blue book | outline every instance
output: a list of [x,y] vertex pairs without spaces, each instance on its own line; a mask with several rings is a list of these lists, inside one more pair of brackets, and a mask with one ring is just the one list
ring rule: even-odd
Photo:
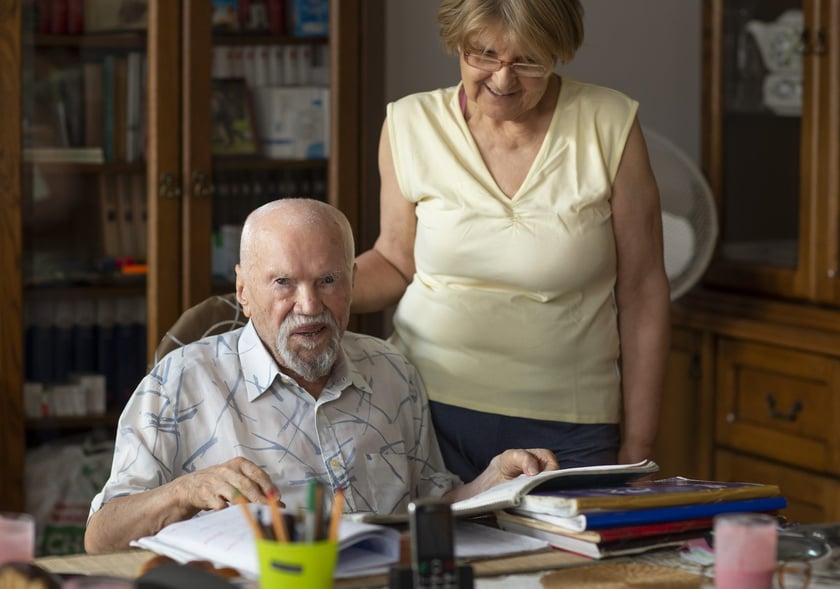
[[561,528],[574,531],[601,529],[623,526],[647,524],[713,517],[722,513],[745,512],[773,512],[787,507],[787,500],[782,496],[776,496],[714,503],[703,503],[662,507],[645,509],[595,511],[568,517],[555,516],[511,509],[513,513],[526,516],[555,525]]
[[769,484],[688,479],[683,476],[651,481],[638,481],[612,486],[548,490],[538,487],[524,496],[516,507],[520,510],[566,517],[599,510],[619,510],[640,509],[700,503],[710,503],[780,496],[781,492],[777,484]]

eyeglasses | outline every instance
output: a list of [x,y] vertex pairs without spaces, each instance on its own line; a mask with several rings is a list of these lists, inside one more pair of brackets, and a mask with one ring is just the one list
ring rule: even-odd
[[464,50],[463,56],[466,63],[471,66],[486,72],[496,72],[501,70],[503,66],[508,66],[517,76],[534,78],[543,77],[549,69],[545,66],[540,64],[504,61],[497,58],[478,53],[474,53]]

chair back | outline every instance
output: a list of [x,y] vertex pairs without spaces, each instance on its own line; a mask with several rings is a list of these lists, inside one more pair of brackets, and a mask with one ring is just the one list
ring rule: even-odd
[[168,353],[184,345],[208,336],[233,330],[243,326],[248,322],[234,292],[226,295],[215,295],[186,310],[166,333],[155,350],[154,360],[155,364]]

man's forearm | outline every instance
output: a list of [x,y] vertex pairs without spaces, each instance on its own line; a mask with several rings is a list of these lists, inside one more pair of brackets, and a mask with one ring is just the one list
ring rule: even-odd
[[168,524],[191,517],[197,513],[196,509],[183,507],[177,497],[177,489],[174,482],[149,491],[127,496],[117,497],[108,502],[92,516],[88,523],[84,539],[86,552],[91,553],[109,552],[129,548],[130,542],[144,536],[153,535]]

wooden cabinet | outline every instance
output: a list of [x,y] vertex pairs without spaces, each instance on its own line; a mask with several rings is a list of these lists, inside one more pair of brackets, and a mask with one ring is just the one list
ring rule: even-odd
[[[161,336],[185,309],[219,290],[232,290],[230,282],[214,280],[212,245],[222,226],[242,223],[244,212],[231,213],[231,205],[240,202],[256,205],[292,193],[278,189],[277,178],[303,178],[308,182],[293,189],[296,196],[319,196],[343,210],[350,220],[360,249],[370,247],[378,232],[378,177],[376,171],[376,147],[383,110],[382,0],[330,0],[329,34],[311,40],[267,33],[221,34],[213,30],[211,0],[150,0],[144,29],[94,34],[40,34],[29,10],[37,4],[30,1],[0,0],[0,270],[5,280],[0,292],[0,468],[5,473],[0,488],[0,510],[23,508],[23,456],[26,443],[23,392],[29,362],[38,357],[27,344],[28,315],[37,305],[49,309],[69,300],[85,304],[127,298],[140,302],[142,348],[120,358],[120,362],[135,362],[144,368]],[[257,47],[316,47],[328,65],[328,154],[313,159],[269,158],[258,154],[226,158],[212,149],[214,83],[211,69],[214,47]],[[79,71],[83,64],[133,52],[141,55],[146,64],[140,100],[144,117],[143,154],[130,160],[124,153],[95,163],[34,164],[24,160],[24,148],[32,145],[33,124],[42,122],[42,113],[31,111],[32,86],[50,77],[39,74],[34,61],[53,55],[49,69]],[[87,263],[102,256],[101,198],[120,191],[111,182],[138,186],[146,217],[145,244],[145,275],[126,277],[91,265],[67,279],[37,280],[31,263],[43,264],[40,246],[48,242],[52,254],[76,254]],[[102,423],[102,418],[67,420],[75,431]],[[251,191],[259,184],[261,191],[246,198],[240,190],[230,191],[231,177]],[[62,420],[52,421],[51,428],[62,429]],[[360,319],[354,327],[366,329]],[[118,413],[118,402],[109,408]]]
[[773,0],[761,3],[748,0],[708,0],[704,1],[703,165],[718,202],[721,230],[717,254],[706,279],[707,284],[763,295],[836,305],[840,302],[840,276],[838,272],[840,244],[838,194],[840,187],[840,57],[840,2],[836,0]]
[[664,412],[659,448],[683,448],[697,439],[711,458],[709,471],[715,478],[777,483],[788,499],[787,517],[801,522],[838,519],[840,429],[840,278],[837,274],[840,241],[840,0],[703,0],[703,168],[717,200],[721,231],[714,259],[700,286],[673,304],[674,345],[667,384],[701,398],[693,381],[670,377],[685,372],[685,333],[692,334],[695,352],[700,354],[703,380],[709,383],[710,420],[683,412],[682,430],[667,423],[674,415]]
[[711,335],[698,330],[675,327],[672,333],[671,348],[665,382],[658,439],[652,457],[660,467],[659,477],[685,476],[690,478],[707,479],[711,478],[712,456],[713,395],[714,391],[712,359],[713,355]]

